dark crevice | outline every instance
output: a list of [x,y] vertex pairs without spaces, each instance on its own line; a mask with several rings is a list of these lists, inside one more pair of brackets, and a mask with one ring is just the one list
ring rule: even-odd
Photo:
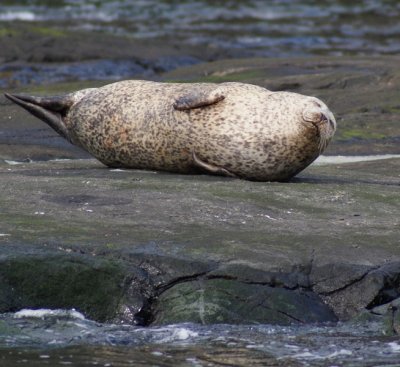
[[304,324],[304,321],[301,320],[283,311],[276,309],[270,307],[264,304],[264,300],[263,300],[254,305],[254,309],[256,307],[261,307],[272,312],[276,312],[290,319],[299,323]]
[[398,287],[392,286],[384,286],[384,288],[382,288],[378,294],[365,308],[369,310],[374,308],[388,303],[400,297],[399,285],[396,286]]
[[[368,276],[375,272],[377,276],[383,277],[384,285],[372,302],[365,307],[369,310],[400,297],[400,271],[399,273],[400,264],[395,263],[390,265],[372,267],[356,278],[341,287],[331,291],[317,293],[312,289],[315,285],[307,287],[297,284],[293,287],[289,287],[280,282],[276,282],[274,278],[269,281],[260,281],[242,280],[240,277],[231,275],[212,275],[213,270],[201,272],[187,276],[179,277],[167,283],[154,288],[151,296],[147,298],[141,310],[135,314],[135,323],[142,326],[147,326],[152,324],[156,317],[155,312],[155,305],[158,300],[159,296],[169,289],[179,284],[189,282],[204,280],[222,280],[235,281],[244,284],[266,286],[273,288],[280,288],[292,291],[300,290],[305,291],[309,291],[320,296],[329,296],[344,291],[362,281]],[[265,306],[261,303],[253,307],[261,306],[285,316],[298,323],[305,323],[303,321],[283,311]],[[314,259],[313,253],[311,260],[304,273],[299,273],[308,277],[311,273]],[[248,299],[244,299],[228,292],[226,292],[230,297],[234,297],[243,302],[248,302]],[[225,292],[223,288],[221,292]]]
[[199,280],[199,278],[204,277],[209,271],[199,273],[188,276],[185,276],[179,277],[166,284],[162,285],[159,286],[155,288],[158,295],[159,296],[160,295],[167,290],[178,284],[184,283],[192,281]]
[[386,265],[379,269],[379,270],[384,278],[383,286],[379,292],[373,300],[365,307],[369,310],[375,307],[386,304],[400,297],[400,263],[393,263],[395,264]]
[[267,286],[273,288],[280,288],[288,290],[297,290],[299,289],[312,291],[311,287],[304,287],[297,284],[296,285],[291,287],[284,284],[283,281],[276,281],[276,279],[272,279],[269,281],[257,281],[247,280],[241,279],[238,277],[227,275],[210,275],[205,278],[208,280],[220,279],[225,280],[237,281],[244,284],[254,285],[258,285]]
[[296,318],[293,316],[287,313],[280,310],[274,310],[277,312],[295,321],[299,323],[304,324],[304,321],[301,320]]
[[[306,273],[307,276],[309,279],[312,272],[314,267],[315,257],[315,249],[312,249],[310,258],[309,263],[306,269],[304,270],[307,270]],[[310,281],[309,282],[310,284]],[[310,287],[311,289],[311,286]]]
[[155,302],[157,299],[157,297],[149,297],[143,305],[143,306],[134,316],[134,324],[138,326],[147,327],[145,326],[150,326],[153,321],[154,321],[155,317],[153,310],[153,306]]
[[218,279],[225,280],[238,281],[238,277],[227,275],[210,275],[206,277],[208,278],[206,279],[211,280]]
[[142,307],[134,316],[134,323],[139,326],[150,326],[153,322],[156,316],[154,312],[154,305],[157,301],[160,295],[167,290],[178,284],[199,280],[199,279],[204,276],[209,272],[203,272],[187,276],[179,277],[166,284],[155,287],[153,291],[154,295],[148,297]]

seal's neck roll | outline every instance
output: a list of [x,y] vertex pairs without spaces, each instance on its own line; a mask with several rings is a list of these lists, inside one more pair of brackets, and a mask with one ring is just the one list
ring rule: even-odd
[[15,103],[21,106],[32,114],[45,122],[59,134],[71,142],[68,131],[63,119],[72,105],[74,104],[74,100],[71,95],[48,97],[38,97],[22,95],[16,95],[5,93],[6,97]]

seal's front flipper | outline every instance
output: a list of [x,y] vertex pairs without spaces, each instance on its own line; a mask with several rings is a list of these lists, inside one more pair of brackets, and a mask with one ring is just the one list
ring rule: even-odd
[[211,91],[202,92],[204,91],[194,91],[182,96],[177,99],[173,105],[175,110],[183,111],[198,108],[204,107],[215,104],[223,100],[225,97],[218,88]]
[[199,159],[194,151],[193,150],[192,155],[194,165],[214,175],[226,176],[228,177],[237,178],[239,177],[230,172],[224,168],[209,164]]
[[62,119],[74,102],[70,95],[51,97],[38,97],[22,95],[14,95],[5,93],[5,96],[12,101],[25,109],[32,114],[45,122],[62,136],[68,140],[70,140],[68,131]]

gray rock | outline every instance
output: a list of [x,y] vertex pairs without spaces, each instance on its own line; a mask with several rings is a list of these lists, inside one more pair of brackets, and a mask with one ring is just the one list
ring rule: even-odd
[[[181,321],[212,322],[275,322],[279,324],[330,321],[335,319],[346,320],[398,297],[399,257],[399,178],[400,159],[311,167],[290,183],[260,183],[201,175],[179,175],[133,170],[129,171],[111,170],[92,160],[26,163],[18,165],[0,164],[1,190],[1,265],[0,289],[1,311],[11,311],[25,307],[74,307],[95,319],[144,324]],[[202,293],[207,314],[202,321],[193,304],[197,304]]]
[[330,308],[314,293],[309,291],[293,290],[265,285],[244,283],[236,280],[218,279],[207,279],[197,278],[196,280],[179,284],[163,292],[158,298],[152,312],[154,316],[153,324],[167,324],[191,321],[203,324],[230,323],[243,324],[264,323],[285,325],[324,322],[336,322],[337,318]]

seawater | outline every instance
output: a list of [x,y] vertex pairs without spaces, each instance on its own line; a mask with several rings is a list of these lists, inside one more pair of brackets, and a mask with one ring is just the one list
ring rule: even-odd
[[128,35],[137,38],[162,38],[171,39],[178,43],[198,45],[207,45],[222,49],[238,50],[240,54],[252,56],[335,55],[354,55],[395,54],[400,51],[400,2],[396,0],[365,0],[351,1],[339,0],[335,1],[321,0],[241,0],[212,1],[206,0],[138,0],[134,1],[118,0],[109,1],[87,0],[6,0],[0,2],[0,21],[9,22],[17,20],[30,22],[45,21],[62,27]]
[[145,328],[128,325],[103,324],[88,320],[76,310],[45,310],[27,310],[0,315],[0,365],[4,367],[20,365],[39,366],[71,365],[76,366],[270,366],[396,366],[400,360],[400,342],[398,338],[383,336],[379,331],[379,326],[371,322],[366,325],[348,324],[290,327],[263,325],[216,325],[180,324]]
[[[400,2],[388,0],[329,1],[303,0],[228,0],[224,1],[196,0],[138,0],[134,1],[120,0],[1,0],[0,5],[0,59],[2,34],[7,34],[7,24],[33,23],[39,30],[48,27],[73,30],[85,30],[101,34],[105,33],[149,41],[161,41],[176,46],[207,47],[216,51],[214,58],[271,57],[365,55],[390,55],[400,53]],[[155,69],[147,68],[133,60],[90,60],[75,63],[29,64],[14,62],[0,66],[0,89],[32,84],[45,84],[79,80],[115,80],[133,78],[157,78],[157,73],[196,63],[201,60],[185,55],[158,59]]]

